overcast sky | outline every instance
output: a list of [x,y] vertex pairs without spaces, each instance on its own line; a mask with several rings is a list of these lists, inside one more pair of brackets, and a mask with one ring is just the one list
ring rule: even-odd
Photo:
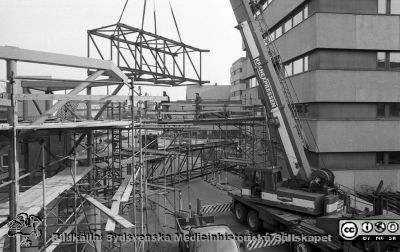
[[[91,29],[117,22],[124,4],[126,0],[0,0],[0,45],[9,45],[27,49],[39,50],[81,56],[86,56],[86,30]],[[234,27],[236,23],[232,9],[228,0],[171,0],[182,38],[183,42],[199,48],[212,50],[209,54],[203,58],[203,72],[204,78],[212,83],[216,82],[220,85],[229,85],[230,72],[229,68],[234,61],[243,55],[240,34]],[[153,6],[156,5],[158,33],[163,36],[178,40],[177,34],[167,0],[148,0],[145,29],[153,32]],[[31,64],[19,64],[18,75],[51,75],[55,77],[72,78],[85,79],[85,72],[81,70],[66,70],[62,68],[35,66]],[[144,0],[129,0],[122,22],[140,28]],[[153,95],[161,95],[163,90],[167,90],[173,100],[184,98],[185,92],[184,88],[161,88],[147,90]],[[5,62],[0,60],[0,77],[4,78]]]

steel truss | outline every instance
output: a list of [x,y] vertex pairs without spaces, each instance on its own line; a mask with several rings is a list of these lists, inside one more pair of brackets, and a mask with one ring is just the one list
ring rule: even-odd
[[[209,52],[209,50],[200,49],[180,42],[121,23],[117,23],[88,31],[88,57],[100,58],[106,60],[113,60],[117,65],[128,77],[132,78],[140,84],[164,84],[176,86],[186,84],[204,84],[209,82],[202,79],[202,58],[204,53]],[[105,44],[110,46],[103,49]]]

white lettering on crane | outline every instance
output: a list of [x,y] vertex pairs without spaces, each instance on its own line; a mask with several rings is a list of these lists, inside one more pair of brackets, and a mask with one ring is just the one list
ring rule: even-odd
[[278,107],[276,99],[272,90],[272,88],[269,80],[266,76],[261,64],[260,58],[258,56],[255,60],[254,58],[254,62],[256,66],[259,77],[261,79],[267,95],[271,108],[272,109]]

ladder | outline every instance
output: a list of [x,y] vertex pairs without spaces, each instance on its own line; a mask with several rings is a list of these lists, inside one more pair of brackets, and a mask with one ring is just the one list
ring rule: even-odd
[[305,148],[309,150],[310,148],[309,143],[306,136],[303,128],[301,122],[292,94],[290,91],[289,86],[287,80],[291,81],[285,75],[285,68],[281,61],[280,55],[278,50],[275,44],[270,38],[271,38],[268,27],[264,18],[262,14],[258,15],[255,15],[255,19],[259,26],[260,31],[263,36],[266,47],[269,55],[271,59],[271,63],[273,64],[275,69],[281,85],[288,104],[288,107],[295,121],[295,127],[297,132],[300,137]]

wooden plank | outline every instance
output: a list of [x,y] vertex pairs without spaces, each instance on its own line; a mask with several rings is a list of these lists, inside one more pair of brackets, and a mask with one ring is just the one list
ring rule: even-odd
[[[118,214],[121,200],[121,198],[123,195],[128,184],[132,181],[132,177],[130,175],[129,177],[125,177],[120,186],[113,197],[112,200],[111,212],[115,214]],[[105,228],[105,231],[114,231],[115,229],[115,221],[109,218],[107,221]]]
[[76,56],[38,51],[23,49],[17,47],[5,46],[0,46],[0,59],[8,59],[26,62],[53,65],[72,67],[81,68],[92,69],[96,69],[107,70],[108,74],[113,75],[110,77],[116,77],[126,83],[128,82],[128,78],[112,61],[106,60],[96,59],[85,57]]
[[[37,119],[31,124],[34,125],[39,125],[44,123],[48,117],[52,115],[56,112],[63,106],[68,102],[65,100],[61,100],[63,101],[59,101],[53,105],[46,111]],[[79,94],[79,93],[90,85],[90,82],[82,82],[74,89],[67,94],[70,95],[75,95]],[[96,79],[104,73],[104,71],[100,70],[89,76],[86,80],[91,81]]]
[[[196,113],[196,111],[173,111],[169,112],[161,112],[162,115],[195,115]],[[200,114],[206,114],[222,112],[223,111],[214,110],[216,111],[205,111],[203,110],[198,113]]]
[[11,106],[11,100],[7,99],[5,99],[1,98],[0,101],[0,106]]
[[252,162],[248,160],[241,159],[227,158],[225,159],[219,159],[223,162],[231,162],[243,164],[252,164]]
[[[48,204],[58,197],[60,194],[69,189],[73,186],[73,179],[71,175],[70,168],[67,168],[50,178],[46,179],[45,187],[46,193],[46,204]],[[24,212],[28,214],[32,214],[36,215],[42,210],[43,202],[43,186],[43,182],[41,182],[26,191],[20,194],[20,200],[19,198],[20,208],[20,212]],[[10,203],[6,202],[0,204],[0,221],[3,222],[8,219],[9,212],[8,208]],[[80,180],[94,167],[77,167],[76,181]],[[9,231],[6,225],[6,232],[2,229],[0,229],[0,238]]]
[[170,155],[174,154],[177,155],[181,154],[181,153],[174,151],[165,151],[161,150],[149,149],[143,149],[143,152],[152,154],[161,155]]
[[[39,125],[33,125],[25,123],[22,123],[18,124],[17,129],[18,130],[35,129],[39,130],[40,129],[64,129],[87,128],[94,128],[117,127],[130,127],[131,123],[130,121],[85,121],[83,122],[71,122],[63,123],[59,122],[55,123],[46,123]],[[0,124],[0,130],[8,130],[12,127],[8,124]]]
[[[207,105],[212,104],[221,106],[222,105],[229,104],[233,104],[231,105],[237,104],[241,105],[243,101],[239,100],[203,100],[201,103],[201,105]],[[181,101],[171,102],[167,104],[170,105],[178,105],[183,106],[189,104],[193,104],[196,102],[193,100],[188,100],[186,101]]]
[[[198,105],[205,107],[245,107],[245,105],[241,104],[230,104],[212,103],[201,103]],[[180,107],[194,107],[196,104],[194,102],[190,103],[179,103],[172,102],[168,103],[163,103],[163,105],[175,106]]]
[[132,191],[133,189],[133,182],[131,179],[131,182],[127,185],[126,189],[121,198],[121,202],[128,202]]
[[121,216],[117,214],[115,214],[108,208],[92,197],[88,195],[83,195],[84,198],[88,201],[94,206],[111,218],[116,222],[125,228],[130,228],[134,227],[134,224],[133,224]]
[[[25,100],[53,100],[66,101],[64,100],[71,101],[110,101],[123,102],[132,100],[130,96],[116,95],[71,95],[49,94],[17,94],[17,99],[22,101]],[[168,97],[160,96],[135,96],[134,99],[136,101],[166,101]]]
[[[60,240],[52,240],[53,242],[49,245],[47,246],[45,250],[46,252],[50,252],[54,251],[57,248],[58,244],[59,246],[62,242],[61,238]],[[75,230],[75,226],[71,225],[73,226],[70,226],[61,233],[65,234],[68,234]],[[73,222],[80,223],[84,220],[85,216],[85,214],[83,213]]]

